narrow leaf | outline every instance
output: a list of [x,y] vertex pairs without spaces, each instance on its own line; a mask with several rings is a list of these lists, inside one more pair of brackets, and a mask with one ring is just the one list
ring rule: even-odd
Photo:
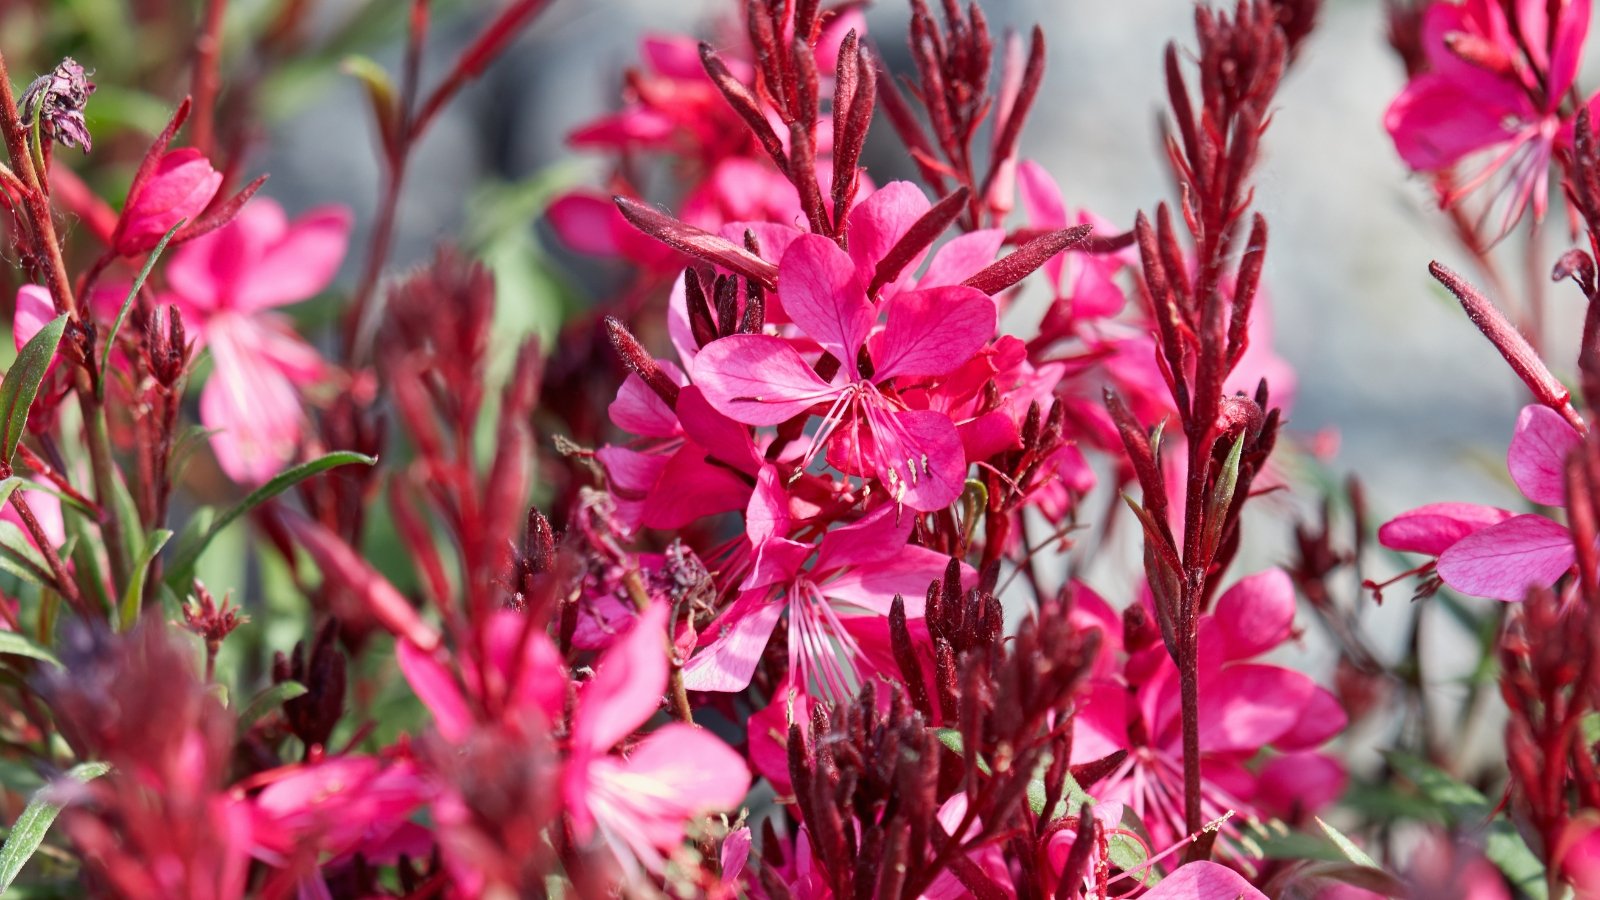
[[613,198],[622,215],[638,230],[683,253],[724,268],[760,283],[769,290],[776,288],[777,268],[744,248],[724,238],[678,220],[636,200],[618,195]]
[[1345,859],[1357,865],[1377,869],[1382,869],[1369,855],[1342,833],[1328,824],[1319,817],[1314,817],[1317,824],[1327,836],[1336,846]]
[[237,732],[242,735],[246,732],[258,721],[289,700],[299,697],[307,693],[307,687],[298,681],[288,680],[273,685],[261,691],[250,701],[239,715],[237,723]]
[[[7,890],[42,842],[46,833],[60,811],[61,805],[52,800],[50,785],[37,791],[13,827],[0,851],[0,892]],[[102,762],[85,762],[73,767],[65,776],[84,783],[108,773],[110,766]]]
[[14,364],[0,383],[0,441],[4,463],[9,467],[25,429],[28,413],[63,335],[68,315],[63,314],[45,325],[21,349]]
[[157,556],[173,535],[172,530],[158,529],[148,535],[136,560],[121,601],[119,618],[120,630],[125,631],[131,629],[137,620],[150,567]]
[[166,581],[175,588],[187,584],[194,567],[210,542],[230,524],[250,511],[306,479],[336,467],[352,464],[372,465],[377,462],[377,458],[349,451],[337,451],[284,471],[248,495],[239,503],[221,514],[192,546],[187,546],[173,559],[171,572]]
[[9,631],[0,631],[0,655],[19,656],[44,661],[60,666],[60,660],[48,649],[43,647],[21,634]]

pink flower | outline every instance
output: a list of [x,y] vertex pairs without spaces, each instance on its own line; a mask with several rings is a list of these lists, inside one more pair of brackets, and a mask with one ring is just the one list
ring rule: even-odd
[[147,180],[136,184],[130,193],[113,235],[112,244],[117,253],[124,256],[136,256],[149,252],[171,228],[181,220],[192,222],[207,208],[221,186],[223,177],[196,148],[181,148],[164,153],[156,163]]
[[[1295,598],[1290,577],[1276,568],[1240,580],[1218,598],[1213,612],[1200,618],[1199,716],[1203,782],[1201,807],[1208,822],[1229,812],[1256,817],[1264,806],[1298,805],[1297,812],[1310,814],[1335,799],[1343,788],[1344,773],[1337,764],[1316,755],[1299,756],[1329,740],[1343,728],[1347,717],[1334,696],[1298,671],[1251,661],[1285,642],[1292,633]],[[1177,671],[1157,631],[1152,614],[1118,618],[1098,595],[1079,585],[1075,617],[1103,632],[1103,655],[1087,700],[1076,720],[1073,756],[1075,765],[1101,759],[1120,749],[1129,752],[1123,763],[1094,788],[1098,799],[1126,804],[1146,824],[1158,853],[1185,837],[1182,732]],[[1258,772],[1248,767],[1267,748],[1283,753]],[[1119,676],[1113,661],[1126,652]]]
[[560,718],[565,698],[567,679],[559,651],[542,630],[529,630],[527,616],[509,611],[496,612],[483,629],[481,644],[482,659],[458,658],[459,683],[436,651],[431,653],[404,639],[396,643],[396,658],[402,673],[416,695],[432,713],[439,735],[451,744],[465,742],[488,709],[498,710],[498,719],[536,734],[549,730]]
[[1199,861],[1182,866],[1142,896],[1143,900],[1267,900],[1267,895],[1253,886],[1236,871],[1213,862]]
[[[825,404],[825,420],[816,437],[817,446],[833,439],[829,460],[852,474],[875,473],[895,501],[922,512],[941,509],[961,495],[967,465],[958,431],[948,415],[910,408],[897,396],[896,387],[949,374],[977,353],[994,334],[997,316],[994,302],[977,290],[956,284],[899,291],[884,302],[888,318],[882,330],[876,328],[879,311],[867,297],[867,284],[855,260],[826,237],[804,234],[793,241],[779,264],[778,295],[784,312],[806,336],[841,363],[841,371],[831,382],[823,380],[789,342],[773,335],[735,335],[711,342],[694,357],[694,380],[714,408],[736,421],[759,426],[774,426]],[[872,257],[871,231],[852,236],[852,252]],[[873,208],[870,201],[855,212]]]
[[675,407],[670,407],[634,374],[625,379],[608,411],[614,425],[643,438],[629,446],[606,445],[595,454],[605,470],[617,501],[617,519],[628,528],[679,529],[702,518],[743,508],[750,498],[750,483],[762,461],[746,429],[711,408],[699,388],[689,385],[681,370],[668,360],[658,364],[676,384],[682,386]]
[[[1468,595],[1510,601],[1521,601],[1530,587],[1553,585],[1575,562],[1571,534],[1564,525],[1539,514],[1516,515],[1505,509],[1461,503],[1438,503],[1411,510],[1384,524],[1379,530],[1379,541],[1388,548],[1438,557],[1436,573],[1447,586]],[[1565,505],[1564,469],[1566,457],[1582,438],[1559,414],[1542,405],[1528,405],[1519,414],[1506,460],[1512,479],[1530,502],[1559,508]]]
[[855,522],[828,531],[816,545],[787,538],[791,523],[788,497],[779,484],[775,468],[763,467],[745,519],[755,558],[735,600],[705,632],[699,651],[684,668],[685,685],[694,690],[731,692],[745,689],[781,616],[788,614],[787,641],[790,677],[801,693],[836,699],[852,696],[868,671],[868,652],[861,644],[873,630],[884,631],[895,593],[905,596],[908,616],[920,617],[927,585],[943,576],[949,558],[928,549],[907,544],[912,522],[910,516],[898,516],[893,505],[887,503]]
[[292,460],[301,438],[303,415],[298,387],[318,380],[325,366],[316,350],[294,333],[288,321],[271,309],[311,298],[331,282],[343,258],[350,229],[350,213],[342,208],[322,207],[290,223],[277,203],[263,197],[248,204],[229,225],[189,242],[175,252],[166,272],[170,294],[162,299],[178,307],[191,334],[210,347],[215,369],[200,395],[200,418],[205,427],[219,430],[210,440],[220,464],[230,477],[249,485],[267,480]]
[[[1466,0],[1462,3],[1433,2],[1424,14],[1422,42],[1429,68],[1409,83],[1385,113],[1385,124],[1403,161],[1415,171],[1435,172],[1447,169],[1471,156],[1482,154],[1488,161],[1441,202],[1450,204],[1504,170],[1504,180],[1494,193],[1507,204],[1501,231],[1509,230],[1531,201],[1536,221],[1544,216],[1548,201],[1548,178],[1553,149],[1571,142],[1571,111],[1562,108],[1577,75],[1590,18],[1590,0],[1504,5],[1494,0]],[[1514,10],[1515,22],[1506,19],[1508,7]]]
[[563,791],[577,840],[587,842],[598,836],[611,847],[625,867],[660,872],[667,853],[682,844],[688,823],[708,812],[732,809],[743,800],[751,781],[744,759],[708,732],[688,724],[671,723],[658,728],[623,755],[610,752],[657,711],[668,680],[666,649],[666,608],[658,606],[646,611],[632,630],[601,657],[594,677],[583,686],[572,724],[571,755],[565,771]]

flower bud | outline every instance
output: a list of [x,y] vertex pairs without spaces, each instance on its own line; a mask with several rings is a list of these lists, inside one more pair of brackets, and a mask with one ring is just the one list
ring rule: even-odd
[[198,150],[190,147],[164,153],[148,179],[131,190],[112,241],[116,250],[122,256],[136,256],[150,251],[171,228],[181,220],[193,221],[207,208],[222,184],[223,177]]

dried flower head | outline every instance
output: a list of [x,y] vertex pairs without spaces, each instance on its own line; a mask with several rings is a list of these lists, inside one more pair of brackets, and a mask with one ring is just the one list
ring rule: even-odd
[[29,128],[38,127],[47,135],[65,146],[81,148],[87,154],[91,149],[91,137],[83,114],[87,101],[96,88],[84,68],[71,57],[66,57],[51,72],[40,76],[31,83],[19,101],[23,125]]

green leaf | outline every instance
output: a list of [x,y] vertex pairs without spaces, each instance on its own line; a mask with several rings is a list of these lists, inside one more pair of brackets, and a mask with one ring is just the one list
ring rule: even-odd
[[[62,807],[50,799],[50,790],[48,786],[35,793],[0,848],[0,893],[9,888],[23,867],[42,843],[46,833]],[[110,766],[102,762],[86,762],[73,767],[65,776],[84,783],[108,773]]]
[[1483,832],[1484,854],[1520,891],[1535,900],[1546,900],[1548,894],[1544,866],[1505,815],[1497,815],[1494,806],[1476,789],[1459,781],[1420,758],[1398,751],[1391,751],[1384,754],[1389,763],[1440,809],[1450,822],[1460,827]]
[[142,268],[134,280],[124,301],[109,331],[97,376],[96,391],[97,399],[103,400],[109,363],[118,333],[133,303],[157,261],[177,231],[186,224],[187,219],[179,219],[166,233],[151,252]]
[[1347,837],[1318,817],[1313,817],[1317,824],[1339,850],[1342,856],[1350,862],[1360,866],[1381,869],[1379,865],[1365,852]]
[[306,686],[298,681],[288,680],[273,685],[258,693],[246,706],[240,714],[237,723],[237,732],[242,735],[246,732],[259,720],[287,701],[306,694],[308,690]]
[[119,618],[120,630],[129,631],[137,620],[150,567],[161,550],[172,537],[173,532],[165,529],[159,529],[150,533],[145,540],[144,546],[135,563],[121,601]]
[[8,631],[0,631],[0,655],[19,656],[44,661],[60,666],[60,661],[50,650],[39,645],[20,633]]
[[54,591],[54,579],[49,570],[49,565],[30,541],[21,528],[11,521],[0,521],[0,570],[8,571],[17,577]]
[[[962,735],[956,728],[942,727],[932,729],[940,742],[957,755],[964,757],[964,745]],[[976,764],[980,772],[985,775],[991,775],[992,772],[988,764],[981,756],[976,756]],[[1030,782],[1029,789],[1030,804],[1034,802],[1033,794],[1034,786]],[[1037,805],[1042,808],[1042,783],[1041,792]]]
[[284,471],[248,495],[238,504],[230,508],[217,518],[195,543],[182,547],[172,562],[172,570],[165,582],[176,590],[182,590],[187,584],[196,563],[207,547],[229,524],[298,483],[335,467],[352,464],[373,465],[378,461],[375,457],[348,451],[331,453]]
[[9,467],[24,432],[29,411],[62,337],[68,316],[64,313],[45,325],[23,346],[11,368],[0,382],[0,449],[3,453],[3,460]]

